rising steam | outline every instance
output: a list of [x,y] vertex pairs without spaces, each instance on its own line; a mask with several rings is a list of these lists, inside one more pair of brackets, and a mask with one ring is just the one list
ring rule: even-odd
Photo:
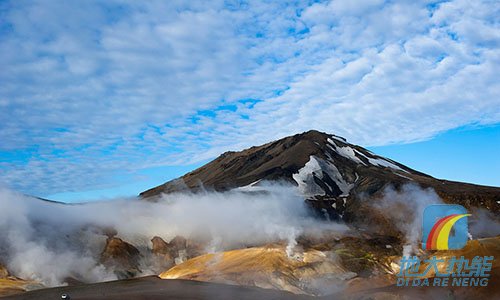
[[407,184],[402,186],[399,191],[392,187],[387,187],[384,191],[383,199],[373,203],[374,208],[379,209],[384,212],[387,216],[397,227],[404,235],[405,241],[403,248],[403,255],[408,256],[416,253],[420,246],[422,223],[422,217],[424,209],[429,205],[436,204],[442,204],[443,202],[433,189],[425,189],[413,184]]
[[[98,261],[107,237],[103,232],[107,229],[114,229],[120,238],[147,252],[152,237],[159,236],[168,241],[177,236],[207,240],[207,252],[212,252],[241,247],[279,241],[287,241],[290,252],[294,246],[296,237],[301,234],[328,229],[341,232],[347,230],[345,226],[319,220],[310,215],[303,200],[294,187],[274,184],[262,187],[256,192],[237,190],[222,193],[210,192],[195,194],[188,193],[164,195],[162,199],[156,203],[135,199],[120,199],[112,201],[82,204],[68,205],[47,202],[21,195],[5,189],[0,190],[0,258],[12,273],[22,278],[37,280],[48,286],[62,285],[69,276],[87,282],[94,282],[117,279],[112,270],[107,269]],[[147,261],[143,274],[152,274]]]
[[[349,227],[333,222],[320,220],[310,213],[296,187],[273,183],[269,183],[256,189],[238,189],[226,192],[179,193],[164,195],[157,203],[134,198],[92,203],[67,205],[49,202],[21,195],[6,189],[0,189],[0,263],[6,266],[15,276],[40,282],[47,286],[63,285],[70,277],[86,282],[95,282],[117,279],[114,270],[101,264],[100,258],[110,231],[116,233],[118,237],[136,246],[142,252],[141,275],[148,275],[157,272],[150,252],[152,238],[157,235],[167,242],[177,236],[204,241],[205,253],[247,247],[280,241],[287,243],[287,254],[292,255],[299,236],[320,236],[324,232],[336,232],[339,236],[346,233]],[[385,189],[383,198],[378,201],[367,200],[374,209],[382,211],[405,236],[404,256],[414,253],[420,246],[422,212],[427,205],[443,203],[433,189],[423,189],[414,185],[405,185],[398,190],[391,188]],[[478,216],[471,226],[471,232],[475,237],[499,235],[500,225],[488,212],[478,210],[472,213]]]
[[[405,184],[398,190],[392,187],[388,187],[384,190],[383,197],[380,201],[373,201],[372,207],[385,213],[386,215],[404,236],[403,256],[407,256],[416,254],[421,245],[422,225],[422,218],[424,209],[428,206],[434,204],[444,204],[443,201],[432,188],[425,189],[413,184]],[[500,234],[500,223],[491,212],[481,208],[475,208],[470,211],[471,215],[469,219],[469,239],[496,236]]]

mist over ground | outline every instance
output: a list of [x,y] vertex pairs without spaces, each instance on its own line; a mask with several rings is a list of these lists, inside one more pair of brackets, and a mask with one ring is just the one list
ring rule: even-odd
[[[38,281],[47,286],[63,285],[70,277],[86,282],[95,282],[118,279],[112,267],[105,267],[99,259],[110,233],[137,247],[141,252],[141,275],[157,274],[156,262],[151,257],[151,239],[157,235],[168,242],[177,236],[203,241],[205,253],[209,253],[277,242],[287,243],[287,251],[293,251],[299,236],[319,236],[333,232],[339,236],[350,235],[350,229],[344,224],[318,219],[309,209],[295,186],[278,183],[266,183],[256,189],[237,189],[225,192],[204,191],[200,193],[179,193],[164,195],[155,203],[134,198],[79,204],[60,204],[29,197],[4,188],[0,190],[0,263],[6,266],[14,276]],[[414,185],[407,185],[398,190],[387,188],[382,198],[372,204],[373,209],[383,212],[405,236],[404,255],[412,254],[419,248],[422,210],[429,204],[444,203],[432,189],[423,189]],[[474,238],[500,235],[500,222],[486,210],[475,210],[471,219],[470,231]]]
[[[0,190],[0,260],[15,276],[39,281],[48,286],[62,285],[69,276],[88,282],[117,279],[113,271],[107,269],[98,261],[107,238],[106,232],[115,231],[120,238],[143,250],[151,247],[150,239],[157,235],[167,242],[177,236],[206,240],[206,252],[213,252],[251,245],[283,241],[294,247],[296,238],[301,234],[319,234],[324,230],[343,232],[347,231],[347,226],[316,219],[305,205],[303,199],[293,187],[279,184],[269,184],[254,192],[236,190],[225,192],[182,193],[165,195],[157,202],[142,201],[136,198],[81,204],[61,204],[48,202],[22,195],[6,189]],[[142,274],[152,274],[152,269],[146,264]]]

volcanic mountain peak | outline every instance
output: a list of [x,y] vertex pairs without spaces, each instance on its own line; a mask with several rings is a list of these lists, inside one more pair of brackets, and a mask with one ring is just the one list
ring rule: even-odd
[[[328,205],[328,209],[334,208],[339,211],[338,205],[345,205],[345,198],[359,198],[359,195],[373,195],[383,191],[388,186],[398,187],[410,182],[425,188],[432,186],[445,201],[464,204],[464,206],[483,206],[497,212],[500,195],[498,188],[480,186],[437,179],[407,167],[390,159],[379,156],[364,148],[348,143],[345,138],[313,130],[283,138],[260,146],[256,146],[237,152],[226,152],[207,164],[181,177],[141,193],[141,198],[156,198],[162,194],[189,190],[195,192],[201,189],[221,191],[237,188],[257,186],[264,181],[285,181],[297,186],[306,199],[327,200],[335,202]],[[344,199],[342,203],[337,203],[337,199]]]
[[341,137],[312,130],[307,132],[288,137],[259,146],[255,146],[239,152],[226,152],[213,161],[204,166],[177,179],[142,193],[141,196],[148,197],[164,193],[179,191],[185,189],[196,190],[202,186],[220,191],[238,187],[248,186],[258,181],[267,180],[284,180],[299,186],[300,190],[308,197],[317,196],[347,196],[356,183],[366,172],[375,171],[408,180],[407,174],[424,175],[391,160],[376,155],[361,147],[350,144]]

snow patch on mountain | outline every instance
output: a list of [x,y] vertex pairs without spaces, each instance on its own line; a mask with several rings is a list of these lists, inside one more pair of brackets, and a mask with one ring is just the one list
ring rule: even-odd
[[387,159],[380,157],[376,158],[372,157],[369,157],[364,154],[356,149],[354,149],[355,152],[361,156],[362,156],[367,159],[369,163],[375,166],[382,167],[387,167],[396,170],[404,172],[409,173],[409,172],[401,168]]
[[325,191],[314,181],[314,175],[317,174],[317,175],[322,174],[321,166],[318,161],[314,156],[310,156],[310,160],[298,171],[298,173],[292,175],[293,179],[297,182],[299,189],[302,194],[306,196],[321,195],[325,195]]
[[[335,143],[332,139],[328,138],[326,142],[330,143],[326,145],[331,149],[340,155],[347,158],[360,164],[367,165],[360,158],[355,155],[357,154],[365,158],[371,165],[385,167],[401,171],[408,173],[409,172],[401,168],[389,160],[381,157],[370,157],[364,154],[360,151],[349,146],[340,146]],[[331,137],[339,141],[345,143],[345,142],[334,136]]]
[[366,165],[364,162],[357,157],[355,155],[354,149],[348,146],[343,147],[341,146],[337,146],[331,139],[327,139],[327,140],[333,147],[329,145],[327,145],[328,147],[340,155],[361,164]]
[[381,158],[368,158],[370,164],[378,166],[386,167],[409,173],[409,172],[403,169],[391,162],[385,159]]
[[[304,196],[308,197],[327,194],[324,187],[323,187],[317,182],[319,181],[332,191],[340,190],[341,192],[340,196],[347,197],[350,191],[353,187],[353,184],[347,182],[333,163],[314,156],[310,156],[310,160],[297,173],[292,175],[293,179],[297,182],[300,191]],[[331,181],[326,179],[327,176]],[[333,184],[337,186],[332,186]]]
[[235,189],[235,190],[242,191],[254,191],[263,189],[265,189],[258,184],[261,183],[262,180],[260,179],[258,180],[253,182],[245,186],[240,187],[236,188]]
[[331,139],[332,138],[339,141],[343,143],[347,143],[347,140],[344,138],[339,136],[333,135],[331,135]]

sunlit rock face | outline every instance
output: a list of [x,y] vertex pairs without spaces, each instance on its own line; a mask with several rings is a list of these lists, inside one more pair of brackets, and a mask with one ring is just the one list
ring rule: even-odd
[[2,265],[0,265],[0,279],[2,279],[6,278],[9,274],[6,268]]
[[127,278],[132,277],[139,273],[140,273],[139,264],[139,260],[141,255],[138,249],[132,245],[126,242],[119,238],[115,237],[111,237],[107,239],[105,247],[101,255],[101,262],[109,268],[113,268],[115,272],[119,278]]
[[164,241],[161,237],[156,236],[151,240],[152,246],[151,250],[153,257],[156,261],[156,263],[160,269],[171,268],[174,264],[175,253],[170,249],[169,244]]
[[29,280],[25,280],[12,276],[8,271],[6,267],[0,264],[0,297],[18,294],[26,291],[43,288],[43,286],[35,281]]
[[[397,256],[402,250],[399,240],[385,237],[374,237],[357,235],[348,237],[329,236],[320,238],[306,237],[299,237],[296,244],[292,246],[285,244],[272,244],[264,246],[239,249],[202,255],[189,260],[160,274],[162,279],[184,279],[244,285],[283,290],[298,294],[321,295],[327,295],[352,289],[356,290],[357,285],[360,289],[366,288],[367,282],[377,282],[370,287],[391,285],[390,262],[398,260]],[[384,247],[387,244],[393,244],[391,248]]]
[[388,271],[388,263],[397,256],[398,250],[379,247],[379,244],[388,242],[386,240],[349,237],[336,240],[325,240],[310,246],[306,243],[299,244],[291,248],[287,245],[279,244],[274,244],[202,255],[187,261],[160,274],[162,279],[185,279],[253,286],[283,290],[299,294],[320,295],[326,295],[343,291],[347,289],[356,289],[356,285],[365,286],[355,280],[360,279],[366,281],[377,280],[376,286],[382,286],[391,284],[391,275]]
[[[390,248],[380,245],[389,241],[382,238],[368,239],[346,237],[334,242],[321,243],[305,250],[302,246],[296,246],[293,251],[287,251],[286,245],[275,244],[201,255],[176,266],[160,274],[161,279],[183,279],[259,287],[283,290],[298,294],[306,294],[318,296],[336,294],[341,299],[368,299],[371,295],[378,299],[398,299],[405,297],[418,299],[422,297],[445,296],[450,293],[457,295],[464,299],[478,292],[488,298],[500,291],[495,287],[480,290],[474,289],[455,288],[437,290],[433,289],[426,290],[418,287],[410,291],[395,286],[402,250],[395,240]],[[418,255],[423,259],[430,255],[436,255],[440,258],[448,258],[452,256],[463,256],[471,258],[477,255],[491,256],[500,253],[500,237],[469,241],[464,249],[453,251],[432,252],[421,251]],[[491,274],[493,278],[498,278],[500,267],[498,262],[494,262]],[[434,277],[431,271],[426,277]]]
[[161,274],[160,277],[166,279],[186,279],[262,287],[289,291],[294,293],[313,294],[323,294],[329,289],[328,285],[332,282],[340,283],[357,275],[344,269],[339,262],[339,258],[332,252],[324,252],[312,249],[304,251],[288,253],[285,245],[270,245],[261,247],[255,247],[203,255],[187,261]]
[[175,236],[170,242],[166,242],[160,237],[156,236],[151,240],[152,246],[151,251],[154,255],[162,260],[166,264],[176,265],[182,263],[188,259],[198,256],[205,253],[204,249],[206,245],[198,241],[190,240],[180,236]]

